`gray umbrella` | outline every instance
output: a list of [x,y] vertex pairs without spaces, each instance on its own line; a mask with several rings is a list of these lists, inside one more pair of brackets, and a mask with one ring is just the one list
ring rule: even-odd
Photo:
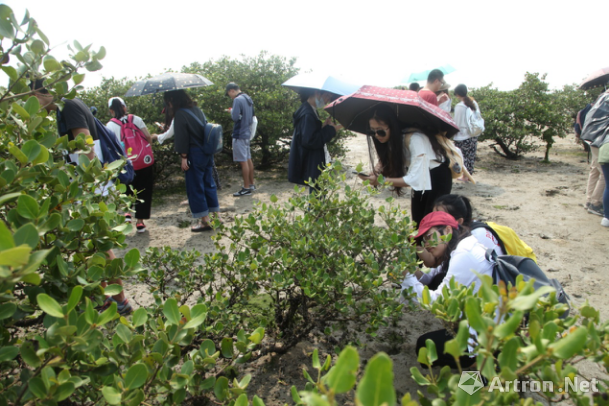
[[158,93],[181,89],[200,87],[208,86],[214,84],[210,80],[198,74],[178,73],[170,73],[172,72],[141,80],[133,84],[124,97],[140,96],[142,95]]

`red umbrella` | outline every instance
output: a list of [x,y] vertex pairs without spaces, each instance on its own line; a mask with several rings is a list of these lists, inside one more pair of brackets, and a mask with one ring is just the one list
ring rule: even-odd
[[600,69],[596,71],[591,74],[581,83],[580,88],[585,90],[586,89],[592,88],[596,86],[602,85],[606,85],[609,81],[609,67],[605,67],[607,68]]
[[417,93],[413,91],[370,86],[363,86],[353,94],[339,98],[325,107],[325,110],[345,127],[350,130],[362,133],[366,133],[369,128],[369,120],[374,108],[380,104],[387,104],[395,108],[398,120],[406,126],[416,127],[420,126],[438,130],[438,132],[445,132],[448,137],[454,136],[460,130],[448,112],[421,99]]

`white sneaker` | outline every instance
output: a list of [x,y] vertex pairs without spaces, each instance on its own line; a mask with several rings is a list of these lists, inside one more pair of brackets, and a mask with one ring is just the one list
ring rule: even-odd
[[255,184],[251,184],[249,187],[249,188],[251,191],[255,191],[256,189],[256,188]]
[[609,227],[609,219],[607,218],[603,218],[601,221],[601,226],[608,227]]

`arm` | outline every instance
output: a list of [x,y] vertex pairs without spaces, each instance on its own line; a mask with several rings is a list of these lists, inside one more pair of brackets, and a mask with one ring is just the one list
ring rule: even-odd
[[[91,134],[88,128],[74,128],[69,131],[71,131],[74,138],[75,138],[80,134],[91,137]],[[85,154],[89,159],[90,160],[94,159],[96,156],[93,147],[91,147],[89,152]]]
[[158,140],[159,144],[163,144],[164,141],[173,137],[174,135],[174,122],[173,119],[167,131],[161,134],[157,135],[152,135],[153,139],[155,138]]
[[152,143],[152,137],[147,128],[147,127],[143,126],[145,127],[141,128],[142,131],[146,137],[147,141],[150,143]]
[[233,106],[231,112],[231,117],[234,122],[241,120],[242,112],[242,102],[238,97],[234,99]]
[[324,145],[330,141],[337,134],[337,127],[326,120],[325,125],[320,129],[318,129],[319,121],[312,115],[306,115],[299,124],[301,127],[301,144],[303,148],[310,149],[322,149]]

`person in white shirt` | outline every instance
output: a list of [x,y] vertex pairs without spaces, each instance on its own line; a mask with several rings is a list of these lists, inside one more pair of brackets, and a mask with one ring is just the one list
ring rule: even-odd
[[451,86],[449,83],[444,82],[436,94],[438,98],[438,107],[450,114],[452,109],[452,100],[448,92]]
[[[409,187],[413,189],[411,196],[411,206],[412,220],[418,224],[426,214],[431,212],[433,208],[433,203],[437,197],[450,193],[452,186],[452,177],[445,151],[437,140],[433,131],[420,128],[407,128],[405,136],[402,131],[403,124],[398,121],[395,110],[388,105],[382,104],[375,108],[369,121],[368,143],[373,173],[367,176],[359,175],[362,180],[369,180],[372,185],[378,185],[378,175],[382,174],[386,180],[393,185],[393,190],[399,197],[404,193],[403,188]],[[374,158],[373,145],[378,157],[378,164],[374,164]]]
[[[493,264],[485,259],[486,249],[469,232],[467,228],[461,227],[455,218],[449,214],[441,211],[436,211],[425,216],[421,222],[418,233],[414,238],[418,244],[422,243],[439,265],[430,272],[431,276],[445,274],[436,289],[430,289],[429,293],[432,301],[442,295],[442,289],[452,279],[464,286],[475,285],[474,293],[480,288],[481,281],[476,274],[492,276]],[[416,354],[424,346],[427,339],[431,339],[435,343],[438,356],[438,360],[434,362],[434,366],[441,366],[448,365],[456,369],[456,364],[453,357],[444,353],[444,343],[453,338],[447,330],[443,329],[425,334],[418,338],[416,346]],[[411,289],[417,301],[422,295],[426,280],[417,278],[414,273],[408,273],[402,284],[402,290]],[[472,357],[465,356],[460,359],[461,367],[469,367],[476,359]]]
[[470,174],[474,174],[474,166],[477,147],[478,138],[471,135],[469,124],[469,117],[473,114],[480,115],[480,110],[476,101],[467,96],[468,92],[467,88],[464,84],[460,84],[454,88],[454,93],[460,102],[455,106],[454,113],[454,119],[460,130],[453,138],[454,143],[462,151],[464,163]]

